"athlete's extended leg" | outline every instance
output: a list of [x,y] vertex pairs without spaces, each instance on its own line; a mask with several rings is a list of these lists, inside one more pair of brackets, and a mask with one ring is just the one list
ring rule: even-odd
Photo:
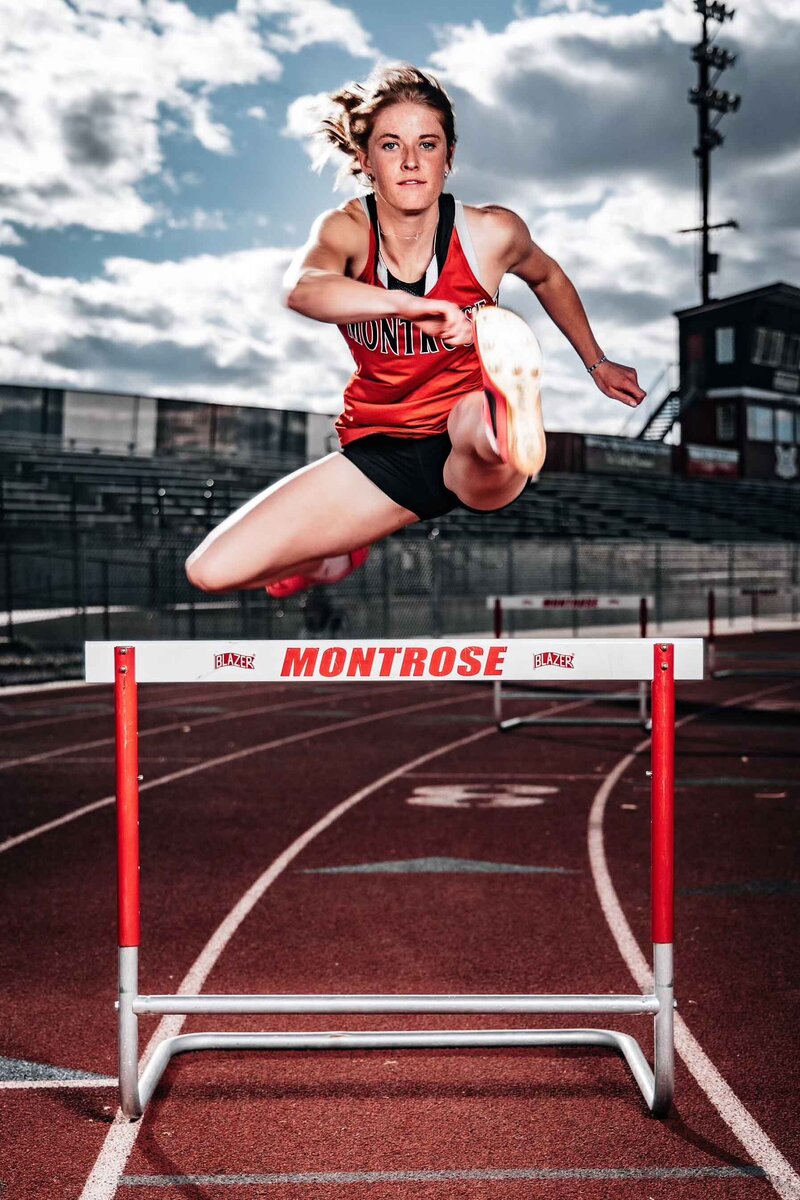
[[186,570],[191,583],[205,591],[218,592],[257,588],[290,575],[310,572],[325,558],[345,554],[385,537],[419,518],[390,499],[352,463],[336,452],[291,474],[251,499],[214,529],[187,559]]
[[546,444],[541,412],[541,349],[535,335],[526,322],[508,310],[492,306],[481,309],[474,317],[475,344],[482,370],[484,390],[463,396],[450,414],[447,428],[454,447],[444,469],[444,482],[467,506],[490,511],[509,503],[521,492],[528,477],[537,474],[544,461]]
[[490,444],[483,413],[485,394],[481,391],[467,394],[460,399],[451,412],[448,421],[448,431],[453,448],[445,464],[443,475],[444,483],[467,507],[490,511],[511,503],[523,490],[528,477],[503,461]]

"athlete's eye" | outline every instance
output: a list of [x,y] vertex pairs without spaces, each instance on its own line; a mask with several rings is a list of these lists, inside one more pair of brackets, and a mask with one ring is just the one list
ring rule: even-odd
[[381,145],[381,149],[384,150],[392,148],[397,146],[397,142],[386,142]]
[[434,150],[437,146],[437,142],[426,141],[421,144],[424,148]]

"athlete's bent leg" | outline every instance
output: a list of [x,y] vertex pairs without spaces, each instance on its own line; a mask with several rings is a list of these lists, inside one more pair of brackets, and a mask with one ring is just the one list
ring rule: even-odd
[[207,593],[259,588],[292,574],[307,573],[329,557],[346,554],[378,540],[419,519],[415,514],[393,502],[352,463],[336,452],[301,469],[258,494],[213,529],[186,561],[188,580]]
[[462,503],[472,508],[489,511],[511,503],[525,487],[527,477],[502,461],[489,442],[483,414],[484,392],[476,391],[464,395],[453,408],[448,419],[448,431],[453,447],[444,467],[443,477],[445,485],[458,496]]

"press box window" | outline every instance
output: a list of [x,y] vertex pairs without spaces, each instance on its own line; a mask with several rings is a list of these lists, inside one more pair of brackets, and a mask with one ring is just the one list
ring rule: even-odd
[[716,360],[717,364],[734,363],[734,329],[731,327],[720,327],[715,330],[715,340]]
[[778,410],[775,414],[775,441],[785,444],[794,442],[794,414],[786,410]]
[[718,404],[716,410],[716,440],[720,442],[730,442],[734,440],[736,435],[736,410],[733,404],[726,403],[724,404]]
[[770,442],[774,440],[773,425],[773,410],[767,407],[754,405],[747,408],[747,432],[749,441]]

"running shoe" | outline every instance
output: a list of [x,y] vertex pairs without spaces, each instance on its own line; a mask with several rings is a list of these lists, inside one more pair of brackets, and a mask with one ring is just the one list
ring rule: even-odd
[[[285,599],[299,592],[320,584],[330,584],[337,583],[364,564],[369,554],[370,547],[364,547],[344,555],[324,560],[323,564],[313,576],[298,575],[272,583],[266,587],[267,594],[278,599]],[[342,567],[337,566],[340,558],[347,563]],[[332,569],[326,564],[331,564]]]
[[484,391],[484,422],[490,444],[500,458],[521,473],[530,476],[538,474],[544,461],[546,450],[545,434],[542,420],[540,386],[541,382],[542,354],[537,338],[527,323],[511,311],[487,305],[476,313],[473,321],[475,342],[482,370]]

